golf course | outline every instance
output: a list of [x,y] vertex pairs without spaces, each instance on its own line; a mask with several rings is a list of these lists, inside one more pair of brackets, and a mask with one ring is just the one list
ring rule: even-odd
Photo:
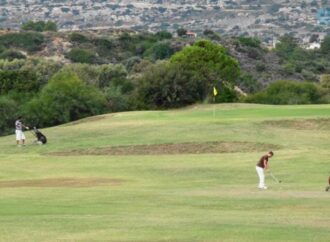
[[[26,146],[20,147],[16,146],[14,134],[0,138],[0,241],[223,241],[330,241],[330,193],[324,191],[330,173],[330,105],[292,105],[280,106],[249,104],[225,104],[205,105],[201,104],[167,111],[139,111],[108,114],[87,118],[66,124],[41,130],[49,139],[46,145],[32,144],[35,138],[31,132],[25,130]],[[255,167],[258,160],[271,149],[275,154],[269,161],[271,171],[282,183],[277,183],[266,171],[267,190],[257,189],[258,179]]]

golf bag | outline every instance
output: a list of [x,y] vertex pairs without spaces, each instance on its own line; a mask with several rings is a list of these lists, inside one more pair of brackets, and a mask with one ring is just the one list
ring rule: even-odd
[[41,144],[45,144],[47,143],[47,139],[45,135],[35,127],[34,127],[33,131],[34,135],[37,139],[37,143]]

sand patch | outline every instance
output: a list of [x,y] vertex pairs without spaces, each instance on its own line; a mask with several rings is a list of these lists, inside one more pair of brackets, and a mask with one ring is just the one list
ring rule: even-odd
[[123,181],[118,179],[100,178],[51,178],[49,179],[27,180],[18,180],[4,181],[0,181],[0,188],[9,188],[32,187],[66,187],[75,188],[84,187],[107,186],[113,186],[120,185]]
[[204,143],[189,143],[167,144],[140,145],[130,146],[121,146],[100,148],[84,149],[74,150],[59,152],[55,152],[49,153],[50,155],[65,156],[88,155],[161,155],[184,154],[193,154],[216,153],[229,153],[242,152],[265,151],[275,149],[279,149],[280,147],[276,145],[271,144],[246,142],[208,142]]

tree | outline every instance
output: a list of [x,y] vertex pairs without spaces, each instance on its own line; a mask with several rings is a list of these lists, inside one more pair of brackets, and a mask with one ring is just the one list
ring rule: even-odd
[[159,40],[168,39],[172,39],[172,34],[166,31],[160,31],[155,34],[155,35]]
[[298,46],[297,40],[293,37],[289,35],[285,35],[280,38],[280,42],[276,44],[276,48],[275,49],[278,54],[282,57],[284,58],[288,58],[294,51]]
[[15,101],[6,96],[0,96],[0,135],[8,134],[10,130],[11,131],[12,130],[13,120],[15,120],[18,111],[17,109],[17,105]]
[[187,47],[173,55],[170,60],[173,65],[179,65],[190,73],[186,82],[194,81],[193,85],[198,87],[196,91],[200,94],[197,101],[204,100],[208,95],[212,86],[225,82],[229,85],[233,84],[239,76],[240,71],[238,62],[227,54],[226,50],[223,46],[215,44],[206,40],[202,40],[195,43],[193,46]]
[[321,52],[325,55],[330,55],[330,35],[327,35],[323,40],[321,44]]
[[30,70],[1,70],[0,73],[0,94],[17,93],[23,93],[38,92],[41,86],[34,72]]
[[169,42],[158,42],[155,44],[144,53],[145,58],[146,57],[150,57],[152,61],[153,60],[160,60],[169,58],[174,52],[174,51],[171,47]]
[[[220,88],[224,85],[228,88],[232,90],[234,81],[239,75],[239,69],[237,61],[226,54],[226,50],[221,46],[205,40],[196,42],[193,46],[187,47],[181,51],[172,56],[169,62],[159,62],[148,68],[140,79],[140,86],[138,87],[139,99],[144,101],[148,106],[153,108],[158,107],[178,107],[198,102],[203,101],[209,96],[214,85]],[[228,101],[228,97],[231,96],[230,92],[226,92],[227,97],[223,99],[219,98],[219,101],[225,100]]]
[[321,75],[320,81],[321,87],[329,90],[330,92],[330,74],[323,74],[325,75]]
[[100,114],[104,111],[106,104],[104,95],[94,87],[88,85],[81,81],[75,73],[71,71],[62,70],[54,76],[42,90],[40,96],[30,101],[25,108],[26,115],[29,119],[39,123],[39,125],[55,125],[83,118],[88,116]]
[[178,30],[177,28],[177,35],[180,37],[182,37],[186,35],[187,34],[187,30],[183,28],[179,28]]

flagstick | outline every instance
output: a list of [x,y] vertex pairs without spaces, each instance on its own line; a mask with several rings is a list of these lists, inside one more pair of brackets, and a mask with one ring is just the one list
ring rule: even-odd
[[215,120],[215,95],[213,98],[214,103],[213,104],[213,117]]

